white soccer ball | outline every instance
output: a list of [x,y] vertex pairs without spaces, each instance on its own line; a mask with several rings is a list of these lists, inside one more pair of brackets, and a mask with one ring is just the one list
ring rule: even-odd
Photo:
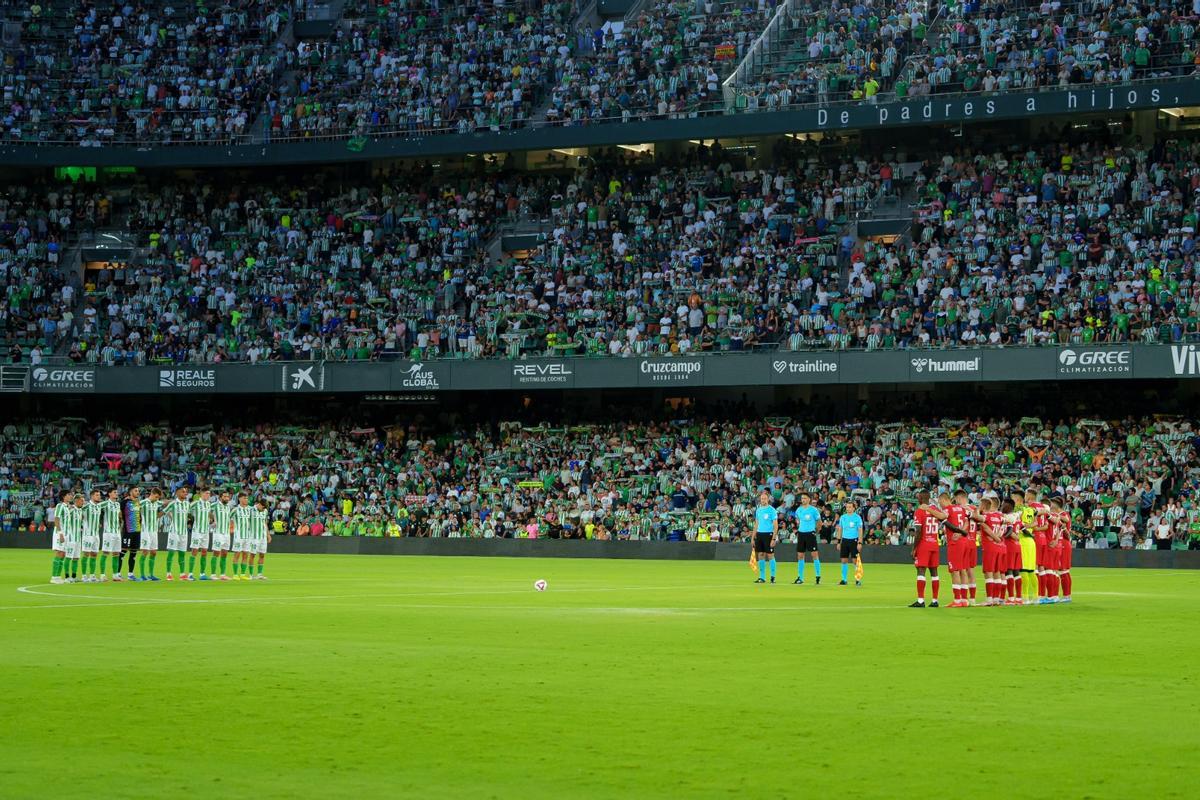
[[543,579],[538,579],[534,584],[534,588],[539,592],[547,590],[548,585],[547,581]]

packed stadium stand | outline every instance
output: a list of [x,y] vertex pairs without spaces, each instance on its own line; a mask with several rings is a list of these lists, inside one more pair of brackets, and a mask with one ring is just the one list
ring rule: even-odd
[[592,414],[588,422],[507,420],[490,425],[412,420],[380,425],[309,420],[249,425],[124,425],[74,419],[30,419],[7,423],[0,432],[0,521],[6,531],[45,524],[42,511],[60,487],[135,484],[229,487],[269,499],[279,532],[324,535],[600,538],[742,538],[757,486],[770,486],[783,509],[795,508],[801,486],[818,498],[832,520],[848,499],[858,502],[878,543],[911,544],[911,532],[901,527],[919,492],[955,482],[1004,493],[1033,483],[1078,497],[1076,526],[1086,547],[1153,547],[1164,524],[1170,548],[1200,547],[1200,511],[1190,499],[1200,480],[1195,422],[1172,416],[1095,419],[853,419],[820,426],[783,413],[759,418],[747,408],[729,404],[696,416],[630,424],[613,412]]
[[0,67],[4,105],[0,140],[98,146],[126,143],[175,144],[426,135],[779,110],[799,106],[954,93],[1001,94],[1011,90],[1098,85],[1194,75],[1197,61],[1195,3],[1182,0],[1148,6],[1111,0],[993,3],[923,0],[746,2],[645,0],[631,5],[625,17],[601,18],[593,4],[531,2],[470,4],[374,1],[344,4],[340,17],[316,34],[296,25],[309,4],[242,0],[213,5],[197,0],[164,4],[165,15],[119,2],[54,1],[5,10],[14,40]]
[[[370,183],[314,179],[246,184],[212,175],[198,182],[137,185],[119,205],[99,187],[13,186],[0,201],[0,235],[12,259],[5,273],[4,344],[12,361],[41,363],[55,357],[100,364],[256,361],[275,359],[479,358],[585,354],[618,356],[739,351],[1194,340],[1200,331],[1195,281],[1197,145],[1170,139],[1148,147],[1089,142],[983,148],[902,164],[784,147],[777,165],[751,170],[735,155],[706,150],[688,163],[630,165],[619,160],[537,174],[444,175],[418,167],[380,173]],[[55,267],[65,237],[102,226],[118,206],[145,259],[124,269],[65,276]],[[914,222],[907,235],[888,242],[854,237],[847,223],[882,198],[902,192],[913,199]],[[546,234],[523,259],[491,256],[486,249],[504,222],[543,219]]]

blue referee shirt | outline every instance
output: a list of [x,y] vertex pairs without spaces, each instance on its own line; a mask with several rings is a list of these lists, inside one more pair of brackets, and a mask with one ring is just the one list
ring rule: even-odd
[[798,507],[795,512],[795,516],[797,520],[799,532],[806,533],[815,533],[820,516],[820,511],[814,506],[811,505]]
[[768,505],[757,508],[755,514],[758,533],[773,533],[775,529],[778,513],[774,507]]
[[862,517],[856,513],[851,514],[842,514],[837,523],[841,526],[841,538],[851,540],[858,539],[863,529],[864,525]]

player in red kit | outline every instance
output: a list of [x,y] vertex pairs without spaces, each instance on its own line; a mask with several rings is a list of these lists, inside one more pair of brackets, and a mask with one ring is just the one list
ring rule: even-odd
[[1017,503],[1012,499],[1005,499],[1001,505],[1000,511],[1004,515],[1005,523],[1004,539],[1005,551],[1005,559],[1006,605],[1020,605],[1021,587],[1020,571],[1022,566],[1022,560],[1018,526],[1019,518],[1017,511]]
[[991,606],[1003,604],[1006,595],[1004,574],[1007,567],[1007,553],[1004,535],[1006,528],[1004,515],[999,509],[999,501],[994,498],[984,498],[981,502],[980,509],[982,518],[979,524],[983,534],[982,546],[983,556],[983,568],[987,598],[986,605]]
[[1049,602],[1060,602],[1060,588],[1064,597],[1068,594],[1062,584],[1065,559],[1069,558],[1070,545],[1067,530],[1070,523],[1069,514],[1064,513],[1062,500],[1057,497],[1051,499],[1048,519],[1047,564],[1048,573],[1047,578],[1048,598]]
[[1036,547],[1036,564],[1039,602],[1048,597],[1047,564],[1047,547],[1049,532],[1049,507],[1040,501],[1037,494],[1032,490],[1028,490],[1025,495],[1026,504],[1035,512],[1033,531]]
[[955,504],[963,507],[967,513],[967,532],[966,541],[962,544],[963,550],[962,566],[965,572],[963,585],[966,591],[970,604],[974,606],[976,597],[976,587],[975,570],[978,564],[979,523],[983,520],[980,511],[970,506],[968,495],[965,491],[960,491],[955,494]]
[[1070,510],[1062,503],[1059,510],[1060,528],[1062,532],[1062,550],[1059,563],[1059,573],[1062,595],[1061,602],[1069,603],[1072,599],[1072,582],[1071,573],[1072,555],[1074,544]]
[[947,561],[951,574],[954,599],[950,608],[968,607],[966,580],[967,573],[965,568],[968,527],[968,517],[967,510],[964,506],[952,502],[949,494],[942,494],[939,498],[939,502],[946,515],[947,541],[946,545]]
[[919,492],[918,497],[919,506],[914,513],[914,522],[918,529],[912,552],[917,574],[917,599],[910,607],[924,608],[928,571],[932,583],[930,607],[938,607],[940,594],[939,561],[939,534],[942,522],[946,517],[946,513],[941,509],[931,504],[929,492]]

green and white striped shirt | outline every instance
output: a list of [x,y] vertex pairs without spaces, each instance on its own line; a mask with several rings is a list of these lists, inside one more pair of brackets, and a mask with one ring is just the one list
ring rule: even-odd
[[192,527],[193,532],[200,533],[208,533],[211,525],[212,509],[215,503],[201,499],[191,501]]
[[111,500],[104,500],[101,504],[103,508],[103,532],[106,534],[117,534],[121,533],[122,522],[121,515],[121,505],[119,501]]
[[65,533],[67,520],[70,515],[71,504],[60,502],[54,506],[54,521],[57,528]]
[[255,515],[255,521],[253,538],[260,539],[265,539],[267,532],[267,522],[268,516],[266,510],[256,510]]
[[104,501],[94,502],[89,501],[82,510],[84,515],[83,528],[90,534],[99,534],[100,530],[102,512],[104,507]]
[[77,539],[81,536],[83,520],[83,510],[72,506],[65,506],[63,520],[63,528],[65,535],[68,539]]
[[212,504],[215,521],[214,532],[218,534],[229,535],[230,531],[230,527],[234,511],[237,506],[232,503],[213,502]]
[[235,507],[233,518],[235,535],[244,538],[248,538],[253,536],[256,523],[256,510],[251,506],[239,506]]
[[186,500],[180,500],[176,498],[167,503],[164,510],[170,521],[170,532],[174,534],[186,534],[188,529],[188,524],[190,509],[190,503]]
[[143,533],[151,535],[157,535],[159,531],[159,515],[162,504],[159,500],[147,499],[140,501],[141,521],[141,529]]

